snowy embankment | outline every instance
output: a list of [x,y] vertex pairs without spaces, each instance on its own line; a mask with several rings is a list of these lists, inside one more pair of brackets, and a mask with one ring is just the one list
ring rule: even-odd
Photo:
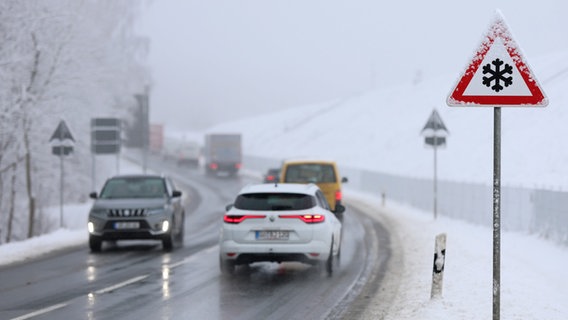
[[[392,265],[401,276],[398,288],[385,288],[398,291],[397,297],[384,318],[398,320],[403,319],[437,320],[442,319],[490,319],[492,315],[492,273],[493,269],[492,250],[492,229],[442,217],[435,220],[431,212],[420,211],[407,206],[389,202],[383,208],[380,198],[354,192],[346,192],[347,199],[369,208],[376,208],[370,214],[388,222],[395,246],[394,250],[402,250],[402,265]],[[535,237],[514,233],[503,232],[501,252],[501,314],[503,319],[565,319],[568,314],[568,279],[564,276],[568,268],[568,252],[566,248]],[[446,262],[444,272],[442,299],[430,300],[435,236],[441,233],[447,233]],[[371,303],[363,319],[376,319],[385,314],[384,306],[378,301]]]

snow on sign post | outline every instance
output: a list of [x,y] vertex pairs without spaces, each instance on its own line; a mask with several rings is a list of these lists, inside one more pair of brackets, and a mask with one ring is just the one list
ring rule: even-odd
[[500,208],[501,199],[500,194],[501,175],[500,170],[501,146],[501,107],[546,107],[548,101],[535,76],[526,62],[505,21],[502,14],[497,10],[494,18],[476,53],[447,99],[447,105],[455,107],[473,107],[486,106],[494,108],[494,153],[493,160],[494,164],[493,177],[493,320],[500,319],[500,229],[501,225]]

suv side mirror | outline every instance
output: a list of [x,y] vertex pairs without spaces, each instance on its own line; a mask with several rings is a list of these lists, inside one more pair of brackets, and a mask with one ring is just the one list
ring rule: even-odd
[[229,204],[225,206],[225,210],[228,211],[232,209],[234,205],[235,204]]
[[95,192],[91,192],[89,195],[90,198],[92,199],[96,199],[97,197],[97,193]]
[[342,177],[341,182],[343,183],[347,183],[348,182],[348,178],[346,177]]
[[345,211],[345,206],[344,206],[340,204],[336,204],[336,206],[334,212],[336,214],[343,214]]
[[172,193],[172,197],[180,197],[182,194],[182,192],[177,190],[174,190]]

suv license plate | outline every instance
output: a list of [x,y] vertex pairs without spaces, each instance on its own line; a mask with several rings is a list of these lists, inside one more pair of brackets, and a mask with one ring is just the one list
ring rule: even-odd
[[139,222],[115,222],[114,226],[116,230],[117,229],[138,229],[139,227]]
[[256,239],[259,240],[288,240],[289,238],[289,231],[256,231]]

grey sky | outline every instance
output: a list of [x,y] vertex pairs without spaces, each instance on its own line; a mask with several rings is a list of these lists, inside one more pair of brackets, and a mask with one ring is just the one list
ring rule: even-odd
[[393,84],[410,83],[419,76],[423,80],[442,74],[459,74],[468,62],[487,28],[496,8],[500,9],[529,62],[555,51],[568,49],[568,2],[561,0],[484,0],[466,1],[444,0],[423,1],[325,0],[210,0],[156,0],[143,11],[139,32],[148,36],[151,42],[149,62],[153,75],[151,94],[151,122],[160,122],[180,130],[200,130],[215,123],[300,105],[326,101]]

